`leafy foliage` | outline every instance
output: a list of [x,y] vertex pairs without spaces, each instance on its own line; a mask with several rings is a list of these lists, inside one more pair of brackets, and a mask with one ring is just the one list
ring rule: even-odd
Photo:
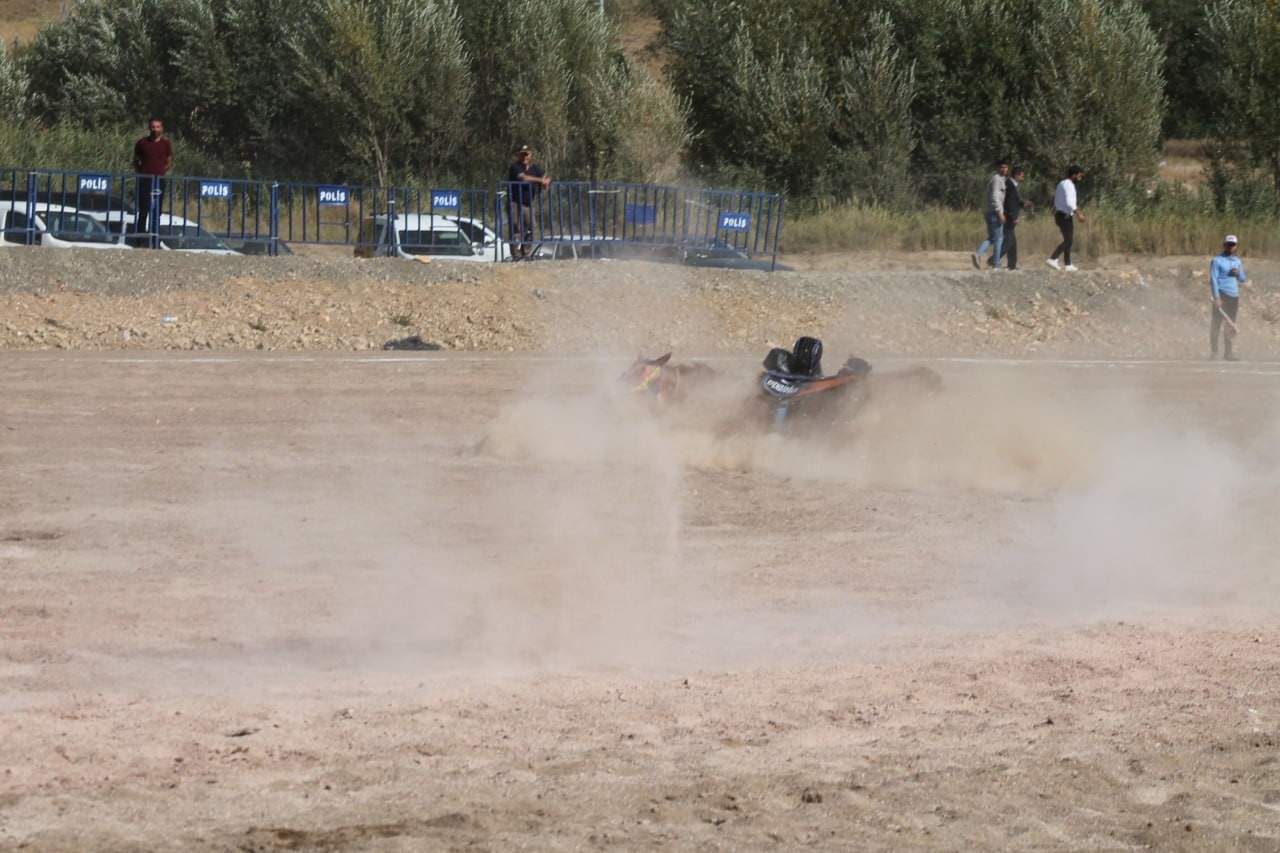
[[751,162],[769,185],[805,195],[830,194],[835,202],[855,198],[902,204],[912,188],[921,198],[968,206],[995,158],[1009,155],[1056,174],[1068,159],[1080,159],[1103,186],[1117,185],[1151,168],[1161,120],[1160,48],[1139,9],[1131,3],[1094,0],[897,0],[805,0],[795,13],[781,0],[670,0],[664,6],[674,57],[669,67],[675,89],[689,99],[699,120],[698,160],[713,172]]
[[299,101],[305,105],[314,131],[330,141],[328,150],[316,152],[338,179],[354,180],[358,175],[370,175],[383,186],[391,183],[393,169],[400,178],[413,174],[433,178],[437,164],[449,163],[456,155],[466,134],[465,113],[471,90],[470,70],[461,38],[459,21],[450,0],[324,0],[315,22],[290,43],[295,64],[292,80]]
[[938,204],[971,209],[996,157],[1011,156],[1031,169],[1027,195],[1044,197],[1068,161],[1087,169],[1089,201],[1110,197],[1119,208],[1190,202],[1149,183],[1162,125],[1213,130],[1212,194],[1219,209],[1244,210],[1280,198],[1280,123],[1267,101],[1280,81],[1280,0],[1218,0],[1207,7],[1188,0],[645,0],[663,18],[667,82],[656,80],[620,55],[617,24],[589,0],[81,0],[12,56],[0,52],[0,99],[6,114],[0,148],[10,160],[45,151],[44,162],[81,168],[127,169],[129,147],[150,114],[160,115],[176,139],[179,170],[303,180],[488,184],[501,174],[514,146],[528,143],[554,177],[673,182],[685,179],[781,190],[815,207],[852,202],[909,209]]
[[[630,67],[615,47],[616,31],[591,0],[506,0],[460,5],[450,0],[87,0],[41,31],[22,57],[14,79],[30,79],[25,105],[41,126],[102,130],[161,116],[182,150],[204,152],[222,161],[222,171],[267,175],[284,180],[409,181],[493,181],[517,142],[537,146],[540,159],[562,177],[670,174],[689,141],[687,106],[642,71]],[[128,146],[110,162],[87,164],[110,169],[127,162]]]
[[1229,184],[1248,184],[1247,176],[1240,173],[1242,166],[1261,167],[1269,177],[1272,186],[1269,203],[1274,209],[1280,196],[1280,116],[1275,107],[1275,93],[1280,90],[1280,0],[1220,0],[1206,12],[1206,38],[1218,48],[1208,86],[1215,104],[1212,120],[1221,144],[1214,161],[1214,183],[1219,189],[1219,201],[1225,208]]
[[1142,11],[1130,3],[1105,3],[1101,0],[1041,0],[1042,16],[1031,31],[1032,62],[1039,71],[1026,106],[1027,127],[1026,146],[1035,162],[1053,164],[1077,163],[1085,168],[1091,182],[1106,188],[1120,186],[1133,177],[1149,176],[1159,137],[1162,113],[1161,49]]

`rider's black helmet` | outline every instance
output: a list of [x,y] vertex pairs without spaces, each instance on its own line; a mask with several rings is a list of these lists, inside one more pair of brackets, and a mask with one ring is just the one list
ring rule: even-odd
[[771,350],[763,361],[763,365],[766,370],[783,374],[789,374],[793,373],[790,354],[786,349],[776,347]]
[[808,376],[821,376],[822,341],[812,337],[804,336],[797,339],[793,349],[793,361],[792,366],[794,374]]

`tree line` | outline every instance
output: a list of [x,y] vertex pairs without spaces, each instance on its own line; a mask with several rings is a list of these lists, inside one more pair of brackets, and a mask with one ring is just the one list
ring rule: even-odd
[[183,173],[325,182],[488,185],[500,176],[515,146],[529,143],[556,178],[697,183],[779,192],[808,205],[971,206],[995,159],[1008,155],[1046,179],[1075,162],[1088,170],[1090,191],[1122,204],[1150,200],[1160,145],[1171,132],[1204,137],[1213,166],[1207,201],[1220,209],[1275,209],[1280,191],[1280,120],[1268,102],[1280,75],[1280,11],[1275,0],[834,0],[637,0],[662,23],[663,77],[655,77],[620,52],[616,8],[604,16],[595,0],[81,0],[26,44],[0,54],[0,151],[8,164],[122,170],[148,115],[160,115],[180,145]]

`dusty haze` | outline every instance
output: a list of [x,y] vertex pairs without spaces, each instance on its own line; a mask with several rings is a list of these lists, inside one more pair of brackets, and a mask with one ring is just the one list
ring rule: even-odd
[[[1002,282],[928,258],[904,280],[867,262],[779,277],[690,274],[639,292],[651,269],[561,264],[419,280],[344,282],[343,270],[398,268],[297,264],[289,284],[220,282],[204,260],[145,295],[127,296],[108,265],[91,281],[59,265],[60,288],[0,287],[0,315],[10,343],[41,313],[79,347],[9,346],[5,352],[0,541],[0,848],[265,850],[620,849],[1274,849],[1279,840],[1276,536],[1280,364],[1263,310],[1273,296],[1264,278],[1242,308],[1241,364],[1204,361],[1202,303],[1175,272],[1152,288],[1123,285],[1138,261],[1092,271],[1079,285],[1049,274]],[[940,393],[886,392],[821,436],[772,435],[745,413],[764,346],[810,330],[825,337],[830,367],[852,352],[873,358],[876,373],[925,364],[944,377]],[[282,337],[378,341],[407,304],[428,338],[484,301],[487,330],[517,327],[518,352],[482,345],[410,353],[355,347],[261,349],[187,344],[229,320],[246,294]],[[653,354],[675,342],[677,360],[703,360],[716,375],[684,404],[653,413],[614,382],[638,349]],[[1014,321],[1031,294],[1084,309],[1041,314],[1039,331]],[[105,330],[124,326],[174,347],[108,348]],[[1125,357],[1135,315],[1158,358]],[[154,324],[176,297],[188,301],[176,330]]]

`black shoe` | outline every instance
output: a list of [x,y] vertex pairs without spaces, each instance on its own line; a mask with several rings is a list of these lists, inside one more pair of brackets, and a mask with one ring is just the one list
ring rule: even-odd
[[1239,361],[1239,357],[1233,354],[1225,354],[1223,361],[1229,361],[1234,362]]

